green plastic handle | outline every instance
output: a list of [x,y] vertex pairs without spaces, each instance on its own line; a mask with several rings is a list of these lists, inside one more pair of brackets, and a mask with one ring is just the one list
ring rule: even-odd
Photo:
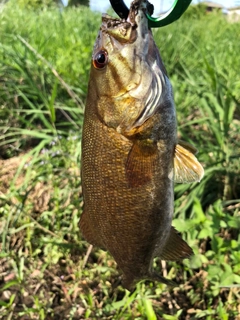
[[170,9],[164,14],[159,17],[155,18],[147,14],[148,21],[150,29],[151,28],[156,28],[165,26],[172,23],[173,22],[180,18],[182,15],[186,10],[190,4],[192,0],[175,0],[174,3]]

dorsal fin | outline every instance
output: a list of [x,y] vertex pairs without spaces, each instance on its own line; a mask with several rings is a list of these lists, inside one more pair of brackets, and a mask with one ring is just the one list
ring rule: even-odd
[[149,139],[145,139],[147,140],[135,141],[128,155],[125,167],[126,172],[126,176],[130,187],[136,187],[141,186],[152,180],[153,176],[158,164],[158,152],[157,145]]
[[171,227],[171,229],[169,237],[160,256],[161,260],[171,261],[175,261],[182,260],[182,259],[190,257],[193,253],[192,249],[189,247],[187,243],[183,240],[174,227]]
[[169,176],[170,179],[177,183],[190,183],[198,181],[199,182],[202,178],[204,174],[204,170],[202,166],[194,155],[197,151],[198,150],[189,144],[181,141],[177,144],[175,148],[174,161],[174,167]]

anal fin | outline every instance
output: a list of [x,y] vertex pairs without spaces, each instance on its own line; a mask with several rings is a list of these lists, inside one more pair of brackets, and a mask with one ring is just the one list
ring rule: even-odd
[[104,246],[101,241],[99,237],[99,234],[93,230],[93,228],[90,223],[87,213],[84,211],[83,210],[79,223],[79,227],[84,237],[89,243],[102,249],[105,250]]
[[187,258],[189,258],[193,253],[192,249],[189,246],[181,237],[178,233],[176,229],[173,227],[171,227],[170,234],[168,239],[161,254],[160,253],[160,257],[162,260],[171,261],[176,261],[181,260]]

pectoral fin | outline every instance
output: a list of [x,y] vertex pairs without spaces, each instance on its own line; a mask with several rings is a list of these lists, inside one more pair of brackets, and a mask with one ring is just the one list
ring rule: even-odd
[[125,167],[126,172],[126,176],[130,187],[138,187],[143,185],[152,180],[153,176],[158,164],[158,152],[157,145],[150,140],[144,140],[140,141],[135,141],[128,155]]
[[187,142],[182,140],[179,140],[178,144],[189,151],[190,152],[195,155],[196,154],[198,153],[197,147],[196,149],[194,146]]
[[202,166],[194,155],[197,151],[194,147],[189,144],[185,142],[180,141],[179,144],[177,144],[175,148],[174,163],[174,167],[172,171],[169,176],[170,179],[177,183],[190,183],[198,181],[199,182],[202,178],[204,174],[204,170]]
[[160,256],[161,260],[171,261],[175,261],[182,260],[182,259],[190,257],[193,253],[192,249],[188,246],[188,244],[183,240],[174,227],[171,227],[171,229],[169,237]]

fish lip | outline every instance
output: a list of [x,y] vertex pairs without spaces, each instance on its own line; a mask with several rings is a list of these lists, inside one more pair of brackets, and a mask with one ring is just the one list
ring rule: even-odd
[[151,15],[153,12],[153,5],[151,4],[146,0],[134,0],[131,4],[127,18],[121,19],[112,17],[107,14],[103,14],[102,17],[102,24],[101,31],[118,28],[126,29],[126,30],[132,27],[132,29],[136,29],[137,28],[139,23],[141,23],[141,18],[138,22],[137,16],[138,17],[141,10],[145,15],[147,21],[147,17],[146,15],[147,13]]
[[111,42],[115,40],[120,43],[123,44],[129,43],[133,43],[139,38],[140,43],[142,38],[143,40],[148,32],[148,19],[146,14],[149,13],[149,6],[151,6],[147,0],[134,0],[131,5],[127,19],[113,18],[107,14],[102,14],[102,24],[100,30],[104,34],[106,34],[112,38]]
[[154,10],[154,9],[153,5],[146,0],[134,0],[131,4],[131,5],[128,16],[126,20],[132,24],[132,26],[138,25],[137,19],[136,19],[139,14],[140,11],[143,11],[147,19],[146,13],[147,14],[152,15]]
[[108,31],[112,29],[121,28],[126,29],[126,30],[134,26],[128,21],[124,19],[113,18],[107,14],[103,13],[102,16],[102,22],[101,31]]
[[113,40],[114,39],[123,44],[126,43],[133,43],[137,38],[136,25],[131,24],[130,22],[124,19],[120,19],[114,18],[106,14],[102,14],[102,24],[100,28],[100,31],[104,34],[111,36]]

